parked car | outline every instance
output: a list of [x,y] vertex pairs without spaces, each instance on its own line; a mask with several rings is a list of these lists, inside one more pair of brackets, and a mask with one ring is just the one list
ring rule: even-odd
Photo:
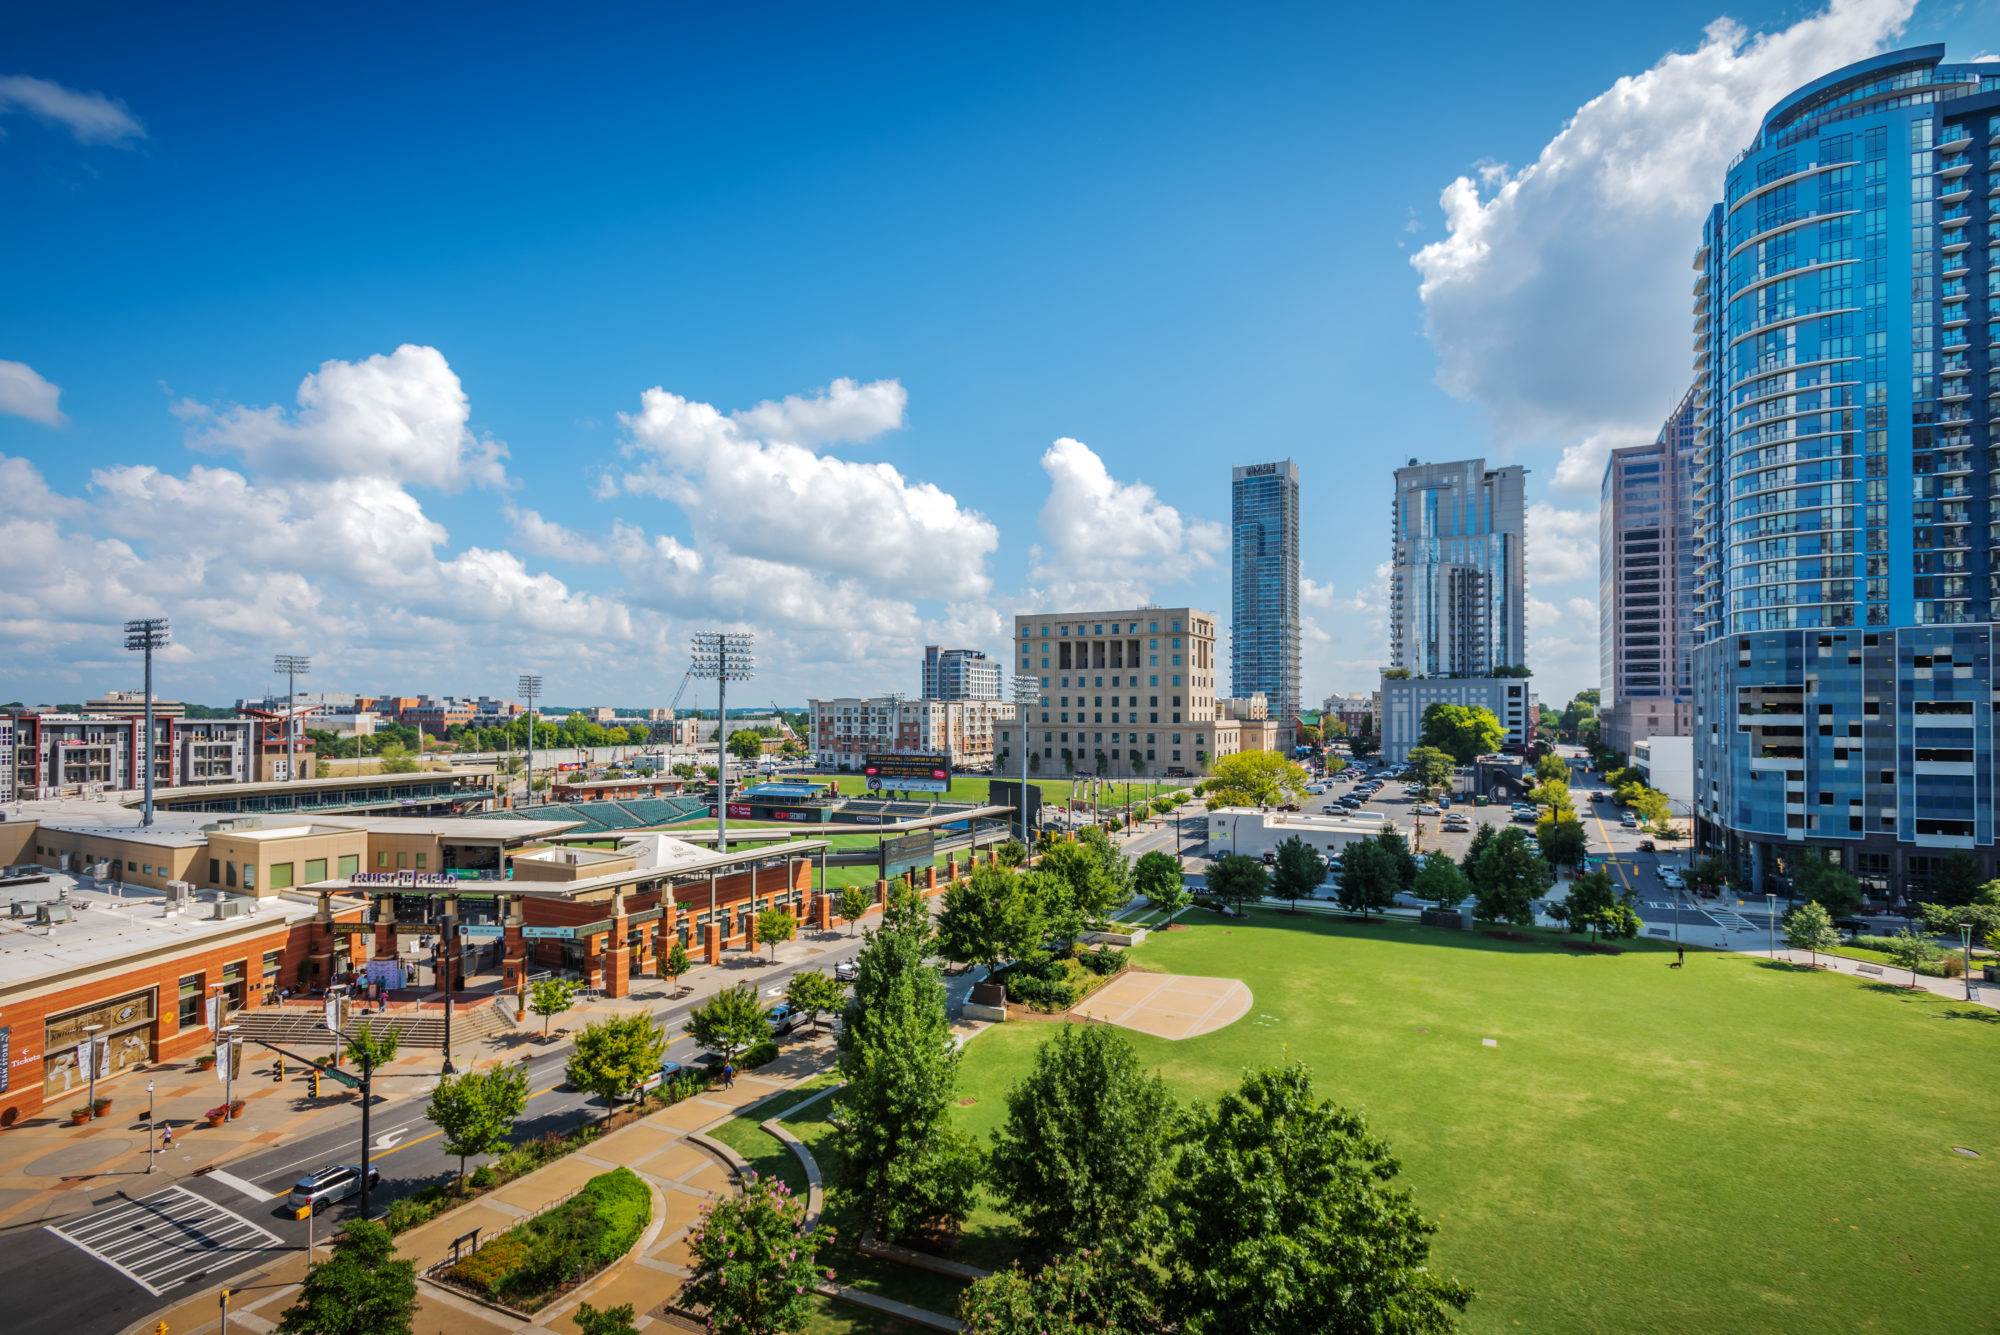
[[[322,1211],[326,1206],[359,1194],[363,1182],[359,1165],[330,1164],[301,1179],[286,1199],[291,1208],[309,1208],[316,1214]],[[371,1165],[368,1176],[368,1184],[371,1190],[380,1185],[380,1171]]]
[[1441,814],[1439,808],[1434,805],[1427,803],[1418,805],[1414,809],[1414,814],[1421,816],[1428,815],[1434,816]]
[[767,1012],[767,1018],[774,1036],[784,1036],[807,1020],[805,1014],[787,1003],[778,1003]]
[[1670,868],[1661,868],[1659,872],[1660,879],[1666,887],[1677,890],[1683,888],[1684,884],[1682,877],[1678,872]]

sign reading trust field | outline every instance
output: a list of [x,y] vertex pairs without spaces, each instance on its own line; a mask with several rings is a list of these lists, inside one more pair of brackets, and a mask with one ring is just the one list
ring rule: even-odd
[[914,791],[946,793],[950,786],[950,772],[948,756],[936,753],[914,753],[910,754],[870,754],[865,757],[864,773],[868,791]]

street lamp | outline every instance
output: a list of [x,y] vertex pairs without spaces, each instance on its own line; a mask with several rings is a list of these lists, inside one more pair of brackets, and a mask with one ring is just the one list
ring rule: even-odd
[[1960,923],[1959,928],[1961,933],[1964,964],[1964,975],[1967,1000],[1971,1000],[1973,995],[1972,979],[1970,961],[1970,942],[1973,929],[1970,924]]
[[726,685],[730,680],[744,681],[755,676],[754,638],[750,633],[696,632],[692,641],[692,676],[717,682],[718,693],[717,762],[717,853],[727,852],[726,832],[728,785],[728,770],[726,746]]
[[86,1035],[85,1046],[88,1062],[89,1100],[94,1117],[96,1108],[95,1085],[99,1061],[99,1055],[96,1036],[102,1025],[84,1025],[83,1029]]
[[306,675],[310,668],[310,657],[302,655],[281,654],[274,656],[274,672],[286,676],[288,684],[287,701],[287,717],[285,731],[288,775],[292,779],[299,778],[298,770],[299,734],[295,685],[296,677]]
[[1775,895],[1768,892],[1765,896],[1767,903],[1767,930],[1769,941],[1769,953],[1775,959]]
[[[361,1044],[356,1054],[360,1067],[358,1085],[361,1107],[361,1195],[360,1218],[367,1219],[370,1215],[370,1161],[371,1153],[370,1108],[374,1059],[372,1044]],[[344,1039],[351,1041],[354,1036],[334,1026],[322,1025],[333,1033],[336,1043]]]
[[141,763],[143,780],[142,826],[149,827],[154,823],[155,744],[154,739],[154,701],[152,667],[154,650],[165,648],[170,642],[170,627],[166,617],[151,617],[124,622],[125,648],[144,653],[144,708],[142,742],[143,758]]
[[534,738],[535,710],[534,702],[542,693],[543,679],[539,674],[523,674],[518,677],[517,692],[527,700],[528,727],[527,764],[527,802],[533,804]]
[[1027,824],[1028,744],[1029,709],[1039,698],[1040,682],[1038,677],[1016,673],[1013,684],[1013,698],[1017,708],[1017,720],[1021,726],[1022,740],[1020,755],[1020,804],[1018,814],[1020,819],[1021,839],[1024,848],[1032,852],[1033,844],[1029,837]]
[[154,1140],[156,1124],[155,1107],[155,1083],[149,1079],[146,1089],[148,1096],[148,1116],[147,1120],[148,1146],[147,1174],[152,1174],[155,1169],[155,1159]]
[[454,952],[456,920],[454,915],[447,913],[440,920],[438,959],[442,966],[444,995],[444,1063],[442,1069],[444,1075],[457,1074],[451,1055],[451,1030],[453,1014]]

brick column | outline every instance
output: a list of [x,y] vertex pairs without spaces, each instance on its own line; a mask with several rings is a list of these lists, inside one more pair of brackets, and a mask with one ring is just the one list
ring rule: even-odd
[[374,954],[376,958],[395,960],[398,956],[395,928],[395,910],[393,897],[381,896],[374,899],[375,913]]
[[877,905],[886,907],[889,885],[888,879],[878,878],[876,885],[876,901]]
[[613,919],[613,928],[604,952],[603,989],[611,997],[628,996],[631,970],[631,949],[626,943],[630,920],[622,914]]
[[526,974],[530,971],[523,928],[523,902],[517,897],[503,896],[503,957],[502,962],[504,985],[505,989],[519,993],[524,991]]
[[820,895],[817,903],[818,913],[818,926],[820,931],[831,931],[834,905],[832,895]]
[[717,965],[721,963],[722,949],[721,924],[712,921],[703,929],[704,933],[703,950],[704,962],[710,965]]
[[808,887],[801,891],[797,907],[797,917],[802,931],[811,924],[814,914],[814,902],[816,897],[813,891]]
[[600,988],[604,986],[605,959],[603,934],[595,934],[585,938],[585,955],[583,973],[583,982],[586,987]]
[[[959,869],[955,855],[948,855],[946,867],[946,878],[949,883],[956,883],[959,877]],[[976,852],[972,855],[976,859]]]
[[756,926],[759,915],[757,912],[747,912],[742,917],[742,927],[744,939],[744,950],[752,952],[757,951]]
[[927,896],[934,895],[938,892],[939,886],[938,872],[934,863],[925,869],[925,884],[924,889]]
[[656,975],[664,977],[663,966],[672,949],[678,926],[678,903],[672,896],[670,887],[662,891],[661,905],[662,913],[658,920],[654,937],[654,959]]

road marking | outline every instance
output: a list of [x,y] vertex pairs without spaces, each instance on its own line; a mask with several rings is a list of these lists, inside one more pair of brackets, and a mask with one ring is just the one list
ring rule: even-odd
[[199,1270],[205,1273],[223,1253],[239,1255],[283,1245],[276,1235],[178,1185],[142,1199],[121,1203],[61,1226],[46,1225],[47,1230],[120,1273],[155,1297]]
[[255,1184],[222,1170],[216,1169],[204,1175],[210,1179],[221,1183],[254,1200],[262,1202],[273,1198],[273,1194]]
[[400,1131],[386,1133],[377,1137],[370,1149],[374,1152],[381,1152],[394,1148],[402,1138],[404,1133]]

